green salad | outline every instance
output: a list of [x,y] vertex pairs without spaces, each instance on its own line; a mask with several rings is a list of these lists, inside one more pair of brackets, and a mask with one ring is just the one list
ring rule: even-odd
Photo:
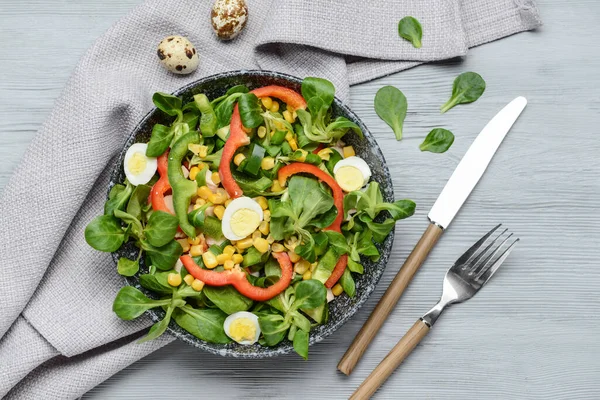
[[334,85],[321,78],[305,78],[300,93],[285,87],[271,85],[251,90],[242,85],[232,87],[222,96],[212,99],[200,93],[185,105],[181,98],[163,93],[154,93],[153,102],[163,114],[165,123],[154,125],[149,143],[135,143],[126,151],[123,162],[124,182],[112,186],[102,214],[91,221],[85,231],[86,240],[96,251],[115,252],[125,245],[138,248],[137,257],[118,259],[117,272],[125,276],[135,276],[152,297],[131,286],[122,288],[114,301],[113,310],[120,319],[133,320],[154,307],[165,310],[165,318],[152,326],[142,342],[162,335],[171,321],[205,342],[224,344],[234,342],[249,346],[276,346],[287,338],[299,355],[307,359],[310,330],[328,321],[328,303],[343,295],[354,297],[356,293],[355,276],[364,272],[363,260],[377,261],[380,255],[375,243],[383,242],[398,220],[414,214],[415,204],[409,200],[384,202],[378,182],[371,180],[371,168],[343,139],[348,132],[363,138],[360,127],[344,117],[333,118]]

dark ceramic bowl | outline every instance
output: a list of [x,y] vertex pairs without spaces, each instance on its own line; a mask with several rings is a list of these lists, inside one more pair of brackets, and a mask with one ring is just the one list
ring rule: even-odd
[[[332,333],[353,316],[373,291],[386,266],[394,239],[393,229],[385,242],[377,246],[381,254],[380,260],[376,263],[363,259],[365,273],[361,275],[354,274],[356,285],[356,296],[350,299],[345,293],[337,297],[329,303],[330,311],[329,321],[312,329],[309,344],[319,342]],[[231,86],[243,84],[252,89],[268,85],[279,85],[292,88],[300,93],[301,79],[280,73],[263,71],[234,71],[206,77],[177,90],[174,94],[183,98],[184,104],[192,100],[193,94],[204,93],[211,99],[223,95]],[[365,139],[361,140],[353,134],[349,134],[343,139],[349,144],[353,145],[357,154],[370,165],[372,172],[372,179],[379,182],[385,201],[393,201],[393,189],[390,174],[382,153],[374,138],[361,120],[344,104],[337,97],[334,102],[333,111],[334,116],[343,116],[358,124],[364,133]],[[258,344],[248,346],[232,343],[226,345],[209,343],[195,337],[171,321],[168,329],[169,333],[189,344],[218,355],[246,358],[264,358],[293,352],[292,344],[286,340],[274,347],[264,347]],[[123,159],[126,150],[135,142],[148,142],[153,126],[157,123],[164,123],[162,114],[155,109],[142,119],[130,135],[116,163],[111,179],[111,186],[124,181]],[[137,255],[137,249],[131,245],[126,245],[113,255],[116,264],[119,257],[126,256],[134,259]],[[141,287],[137,275],[126,279],[126,283],[137,288],[150,297],[155,295]],[[147,311],[155,322],[163,318],[164,312],[158,308]],[[142,261],[140,271],[147,274],[147,268]]]

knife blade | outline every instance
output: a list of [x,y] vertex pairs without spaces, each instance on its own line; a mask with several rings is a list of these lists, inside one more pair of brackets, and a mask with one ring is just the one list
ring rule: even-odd
[[482,176],[502,141],[527,104],[526,97],[517,97],[507,105],[487,123],[471,145],[459,163],[428,214],[428,218],[434,223],[445,229],[447,228],[467,198]]
[[485,171],[497,149],[512,126],[527,104],[527,100],[523,97],[517,97],[492,118],[479,134],[471,145],[451,176],[429,213],[428,217],[431,222],[369,317],[338,364],[337,369],[346,375],[350,374],[398,301],[415,274],[426,259],[429,253],[453,219]]

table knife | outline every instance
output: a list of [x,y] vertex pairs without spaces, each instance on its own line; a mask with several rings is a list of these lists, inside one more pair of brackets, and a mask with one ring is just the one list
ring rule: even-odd
[[430,223],[415,247],[395,277],[372,313],[337,366],[338,370],[347,375],[350,374],[396,304],[413,277],[443,233],[448,227],[471,192],[483,174],[502,141],[527,104],[527,100],[523,97],[517,97],[492,118],[475,139],[456,168],[428,214]]

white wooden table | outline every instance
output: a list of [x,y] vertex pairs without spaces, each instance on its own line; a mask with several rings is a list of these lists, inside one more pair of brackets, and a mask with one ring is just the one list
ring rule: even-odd
[[[600,399],[600,94],[600,51],[600,3],[590,0],[540,0],[540,6],[545,26],[536,32],[521,34],[471,50],[465,59],[423,66],[352,88],[351,105],[375,134],[393,173],[397,198],[410,197],[418,203],[416,216],[400,224],[390,264],[373,296],[352,320],[325,341],[311,348],[308,363],[293,355],[261,361],[227,359],[211,355],[181,343],[173,343],[104,382],[85,396],[90,399],[151,398],[345,398],[364,379],[411,324],[437,300],[444,270],[481,234],[502,221],[523,239],[493,281],[475,299],[448,312],[411,356],[378,393],[377,398],[496,399]],[[10,174],[52,106],[79,57],[98,35],[141,0],[3,0],[0,9],[0,185],[4,186]],[[412,283],[388,322],[350,379],[338,373],[334,367],[426,226],[426,213],[462,155],[484,124],[506,103],[519,94],[527,97],[530,105],[510,133],[474,193]],[[377,118],[371,103],[378,88],[389,83],[402,89],[410,101],[403,142],[396,142],[391,131]],[[438,108],[448,97],[453,77],[466,70],[478,71],[487,81],[488,89],[480,101],[440,116]],[[417,147],[427,131],[439,125],[453,130],[457,139],[449,152],[441,155],[420,152]],[[53,160],[40,160],[40,168]]]

